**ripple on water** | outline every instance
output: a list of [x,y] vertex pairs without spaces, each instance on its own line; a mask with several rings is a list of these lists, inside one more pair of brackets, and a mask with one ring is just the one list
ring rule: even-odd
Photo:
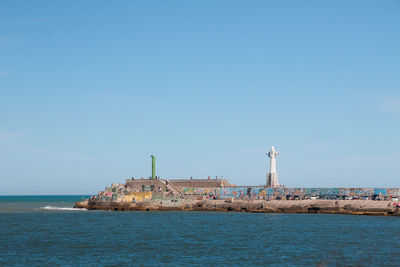
[[19,265],[132,265],[136,264],[151,265],[187,265],[191,264],[206,265],[265,265],[314,266],[319,264],[326,265],[390,265],[397,262],[397,257],[400,253],[400,241],[397,237],[400,233],[400,218],[319,214],[267,214],[204,212],[108,212],[90,211],[82,212],[72,208],[73,203],[41,203],[33,205],[37,210],[33,212],[0,212],[0,266]]

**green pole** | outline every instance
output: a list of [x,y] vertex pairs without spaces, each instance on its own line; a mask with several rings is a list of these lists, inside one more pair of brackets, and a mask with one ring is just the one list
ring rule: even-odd
[[152,178],[154,181],[155,177],[155,156],[152,155],[151,157],[152,159]]

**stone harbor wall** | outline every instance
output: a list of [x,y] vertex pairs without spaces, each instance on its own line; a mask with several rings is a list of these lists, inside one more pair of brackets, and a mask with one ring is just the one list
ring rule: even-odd
[[400,206],[398,202],[388,201],[358,200],[288,200],[284,201],[280,200],[273,200],[269,201],[263,200],[237,200],[231,199],[221,200],[211,200],[175,199],[177,198],[151,200],[137,203],[119,202],[106,202],[91,200],[87,200],[76,203],[75,208],[84,208],[90,210],[132,211],[209,211],[232,212],[246,212],[269,213],[319,213],[340,214],[363,215],[390,216],[400,216]]
[[104,191],[100,191],[97,196],[92,196],[90,200],[95,200],[105,202],[139,202],[174,197],[176,198],[198,200],[203,199],[224,199],[247,200],[313,200],[318,199],[341,200],[363,200],[386,201],[398,201],[400,194],[400,188],[287,188],[283,187],[275,188],[270,188],[263,186],[232,186],[226,180],[196,179],[176,180],[154,179],[128,179],[125,184],[113,184],[109,187],[106,187]]
[[226,179],[181,179],[179,180],[169,180],[170,184],[171,183],[178,188],[182,189],[187,188],[219,188],[223,187],[232,186]]

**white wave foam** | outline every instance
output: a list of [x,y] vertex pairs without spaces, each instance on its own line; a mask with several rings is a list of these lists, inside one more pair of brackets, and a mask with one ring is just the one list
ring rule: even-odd
[[55,210],[72,211],[87,211],[87,209],[83,208],[78,208],[64,207],[60,207],[48,206],[44,206],[46,207],[41,207],[41,209],[48,210]]

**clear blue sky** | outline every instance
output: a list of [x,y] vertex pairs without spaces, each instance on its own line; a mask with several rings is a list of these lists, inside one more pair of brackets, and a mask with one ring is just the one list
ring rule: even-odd
[[350,186],[355,187],[400,187],[400,1],[90,1],[2,1],[0,5],[0,194],[94,194],[112,182],[122,182],[130,176],[142,177],[151,175],[151,153],[157,156],[157,175],[166,178],[199,178],[223,176],[238,185],[264,185],[269,163],[265,153],[272,144],[281,151],[277,163],[281,183],[287,186],[310,187]]

